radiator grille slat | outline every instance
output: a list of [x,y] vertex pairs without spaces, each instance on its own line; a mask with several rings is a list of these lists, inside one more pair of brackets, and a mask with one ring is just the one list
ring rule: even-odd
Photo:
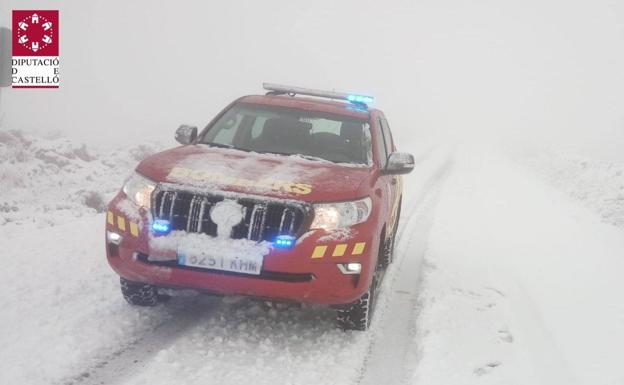
[[295,213],[290,209],[285,209],[283,212],[280,223],[279,234],[281,235],[288,234],[292,233],[295,221]]
[[177,197],[177,192],[174,192],[172,197],[171,200],[169,212],[169,218],[167,219],[171,220],[173,217],[173,215],[175,204]]
[[[242,206],[243,221],[232,228],[231,238],[236,239],[244,238],[256,241],[266,240],[271,241],[278,235],[290,235],[297,236],[304,226],[309,210],[305,205],[288,202],[273,201],[253,198],[240,198],[235,200]],[[152,213],[155,219],[166,219],[171,222],[173,230],[181,230],[193,233],[204,233],[213,236],[217,236],[217,225],[211,220],[210,215],[212,207],[227,198],[221,195],[201,194],[195,194],[191,192],[176,190],[157,189],[154,193],[154,202]]]
[[206,207],[208,206],[208,202],[206,198],[201,199],[198,220],[197,232],[202,232],[203,225],[204,223],[204,219],[206,211]]

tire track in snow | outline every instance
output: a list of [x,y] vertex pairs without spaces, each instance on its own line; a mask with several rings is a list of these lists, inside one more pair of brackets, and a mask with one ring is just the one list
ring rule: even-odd
[[219,308],[221,304],[221,298],[210,297],[203,294],[198,294],[190,297],[182,296],[172,298],[171,302],[164,305],[173,307],[172,315],[157,326],[121,348],[105,359],[91,366],[80,374],[60,382],[65,385],[110,385],[122,383],[127,379],[143,369],[143,368],[159,351],[168,347],[189,330],[208,318],[210,314]]
[[403,226],[398,229],[397,244],[395,266],[391,266],[390,276],[386,275],[386,279],[379,297],[384,299],[382,311],[377,314],[372,332],[371,344],[363,365],[361,375],[358,382],[361,385],[377,385],[382,383],[397,384],[404,383],[416,364],[416,357],[410,354],[416,330],[416,319],[418,312],[418,291],[421,281],[422,265],[427,245],[428,234],[431,227],[436,203],[445,181],[452,167],[452,155],[435,172],[419,192],[420,196],[411,203]]

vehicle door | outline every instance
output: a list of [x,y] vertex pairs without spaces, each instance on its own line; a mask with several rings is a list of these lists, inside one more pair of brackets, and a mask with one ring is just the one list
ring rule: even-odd
[[[390,219],[388,220],[387,235],[394,231],[394,226],[396,222],[396,216],[398,213],[398,209],[401,191],[401,177],[396,175],[386,175],[387,180],[387,184],[386,186],[388,199]],[[379,120],[386,158],[393,152],[396,150],[388,123],[384,115],[380,115]]]

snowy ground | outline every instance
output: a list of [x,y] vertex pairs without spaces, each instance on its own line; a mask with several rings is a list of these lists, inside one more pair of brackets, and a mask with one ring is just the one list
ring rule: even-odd
[[57,135],[42,138],[32,135],[25,135],[20,131],[9,131],[1,130],[0,135],[0,179],[2,186],[0,193],[0,225],[33,223],[41,227],[67,222],[83,216],[103,211],[110,197],[114,195],[125,178],[140,160],[162,148],[162,144],[149,142],[131,147],[108,150],[104,148],[94,148],[78,143],[74,143]]
[[536,153],[524,154],[521,160],[543,178],[588,207],[598,212],[605,222],[624,227],[624,164],[611,161],[597,160],[570,155],[563,152],[551,151],[543,151]]
[[[0,135],[0,244],[4,265],[0,271],[3,293],[0,303],[0,384],[244,384],[435,384],[624,384],[624,371],[619,364],[624,343],[624,303],[619,299],[624,286],[620,277],[624,269],[624,229],[603,222],[598,206],[584,206],[569,196],[549,173],[536,172],[486,149],[411,146],[419,162],[414,172],[406,178],[405,205],[394,264],[386,275],[372,331],[365,333],[344,333],[333,329],[333,312],[317,307],[269,309],[250,299],[209,297],[186,292],[155,308],[139,309],[128,306],[120,297],[117,278],[104,260],[103,219],[98,201],[106,201],[141,157],[156,149],[156,145],[110,151],[86,148],[60,138],[35,140],[18,133]],[[603,196],[616,193],[603,184]]]
[[602,223],[597,215],[571,201],[566,195],[539,181],[522,168],[486,151],[469,151],[456,154],[454,171],[441,195],[429,241],[421,299],[422,311],[418,321],[418,334],[414,340],[421,358],[414,377],[415,383],[466,384],[474,383],[563,384],[624,384],[624,372],[619,366],[624,335],[624,305],[620,299],[622,288],[621,274],[624,269],[624,234],[621,229]]

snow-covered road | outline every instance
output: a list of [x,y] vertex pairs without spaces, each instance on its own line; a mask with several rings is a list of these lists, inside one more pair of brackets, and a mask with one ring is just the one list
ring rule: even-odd
[[425,275],[420,298],[421,310],[417,325],[418,332],[412,343],[418,346],[420,359],[413,377],[413,384],[624,384],[624,370],[621,365],[624,342],[624,303],[621,299],[623,285],[621,277],[624,270],[624,233],[622,229],[601,222],[599,216],[578,205],[562,193],[543,183],[524,169],[485,149],[456,152],[453,171],[440,197],[425,259]]
[[405,204],[395,262],[386,275],[372,330],[366,333],[336,331],[333,325],[333,311],[319,307],[269,309],[252,299],[212,297],[183,292],[157,308],[139,309],[128,306],[119,295],[118,280],[104,259],[102,214],[91,214],[53,226],[14,224],[0,226],[3,267],[0,272],[4,295],[0,298],[0,384],[244,384],[495,384],[624,384],[624,371],[618,365],[624,340],[624,304],[620,297],[624,284],[619,277],[624,271],[624,229],[602,223],[599,217],[512,162],[485,149],[451,149],[439,147],[432,151],[411,150],[422,157],[414,172],[406,177]]

